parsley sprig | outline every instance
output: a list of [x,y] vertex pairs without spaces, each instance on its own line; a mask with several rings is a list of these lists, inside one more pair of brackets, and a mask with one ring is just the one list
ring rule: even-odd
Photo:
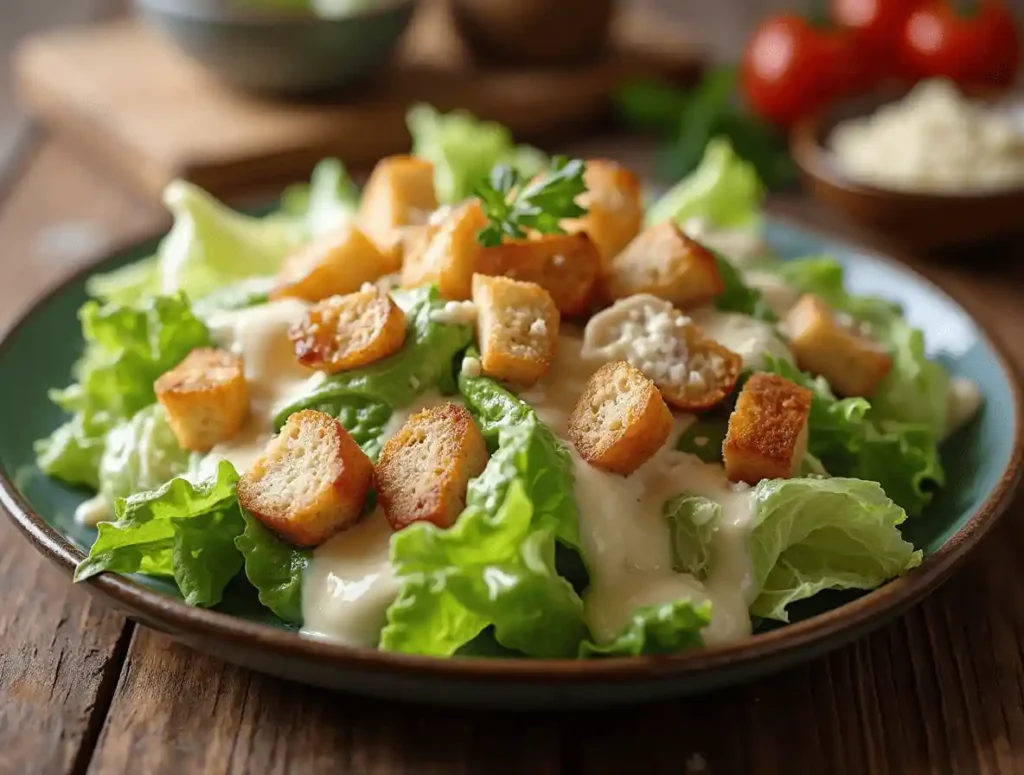
[[588,211],[574,200],[586,191],[584,179],[585,165],[582,160],[555,156],[552,160],[550,168],[547,172],[524,184],[520,173],[507,165],[498,165],[493,168],[487,181],[474,190],[490,223],[479,232],[477,239],[483,245],[489,247],[500,245],[504,237],[525,238],[527,229],[546,234],[565,234],[559,223],[564,219],[584,216]]

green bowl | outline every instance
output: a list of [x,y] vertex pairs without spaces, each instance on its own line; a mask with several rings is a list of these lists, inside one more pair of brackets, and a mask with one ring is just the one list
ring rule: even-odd
[[[735,644],[660,657],[620,658],[597,661],[519,660],[464,657],[446,660],[401,655],[307,639],[265,613],[248,584],[233,585],[216,611],[185,606],[171,582],[105,573],[84,583],[89,589],[138,620],[199,649],[250,668],[312,684],[376,696],[437,704],[517,708],[597,707],[690,694],[755,678],[822,654],[868,632],[910,607],[939,585],[987,532],[1007,505],[1020,475],[1023,437],[1021,391],[1001,347],[945,292],[905,267],[803,229],[771,221],[766,237],[784,257],[829,253],[844,263],[851,290],[890,297],[904,303],[910,321],[925,330],[931,350],[954,375],[973,378],[986,401],[980,414],[943,446],[949,482],[923,516],[909,521],[904,532],[926,555],[920,568],[871,592],[822,594],[793,608],[793,622]],[[0,383],[6,387],[0,409],[0,501],[34,546],[70,574],[96,535],[73,521],[74,509],[87,495],[49,480],[35,467],[32,442],[50,433],[64,417],[47,399],[46,390],[68,382],[70,367],[83,348],[76,311],[86,298],[83,273],[53,290],[8,331],[0,347]],[[109,269],[151,253],[155,241],[115,254],[90,270]]]
[[225,82],[242,89],[280,96],[311,96],[346,89],[370,77],[387,63],[412,17],[417,0],[378,0],[372,7],[337,16],[316,15],[311,11],[274,10],[269,2],[217,0],[133,0],[137,13],[189,56]]

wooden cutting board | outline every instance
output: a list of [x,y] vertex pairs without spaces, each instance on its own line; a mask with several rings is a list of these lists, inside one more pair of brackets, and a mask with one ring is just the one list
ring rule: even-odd
[[403,116],[410,105],[423,100],[444,109],[461,108],[510,126],[517,137],[534,140],[594,121],[607,109],[609,95],[618,83],[633,77],[660,76],[687,83],[698,77],[701,60],[685,30],[638,12],[624,13],[616,23],[615,43],[607,58],[589,67],[560,70],[490,70],[475,67],[449,23],[444,5],[425,3],[415,19],[390,70],[356,96],[343,101],[278,101],[240,93],[224,86],[138,22],[128,20],[45,34],[27,41],[16,54],[15,71],[20,98],[30,112],[59,133],[71,137],[92,156],[101,159],[155,196],[176,176],[189,179],[223,197],[303,179],[318,159],[335,155],[357,170],[369,167],[378,158],[410,147]]

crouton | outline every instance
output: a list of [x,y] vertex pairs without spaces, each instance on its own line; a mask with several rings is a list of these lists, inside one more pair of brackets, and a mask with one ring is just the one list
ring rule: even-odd
[[337,419],[316,410],[304,410],[291,415],[278,435],[270,440],[262,454],[238,481],[237,492],[240,505],[254,517],[287,542],[299,547],[317,546],[336,533],[350,526],[359,519],[373,480],[373,464]]
[[418,250],[409,256],[403,268],[403,285],[410,287],[430,283],[437,283],[442,297],[453,300],[468,300],[472,292],[472,279],[482,248],[477,239],[477,234],[487,225],[487,219],[478,200],[472,200],[453,209],[429,227],[428,239],[420,241]]
[[892,360],[889,354],[876,342],[840,322],[820,299],[810,294],[802,297],[786,316],[783,327],[789,337],[791,348],[801,369],[823,376],[838,395],[870,397],[891,369]]
[[608,361],[624,360],[640,370],[659,387],[666,401],[675,407],[688,411],[704,411],[722,402],[733,391],[743,365],[742,357],[710,338],[688,318],[668,302],[648,294],[637,294],[614,304],[591,318],[584,331],[583,356],[589,358]]
[[723,292],[724,283],[718,269],[716,258],[712,252],[687,236],[673,222],[665,222],[645,229],[611,261],[610,269],[603,281],[604,292],[612,301],[640,293],[648,293],[669,301],[681,309],[692,309],[710,301]]
[[475,272],[486,275],[503,276],[522,281],[535,283],[547,290],[562,315],[574,315],[587,312],[600,271],[600,253],[591,238],[585,233],[563,235],[555,234],[538,235],[531,239],[511,240],[498,246],[481,249]]
[[419,412],[411,417],[395,435],[387,441],[381,451],[374,475],[379,501],[392,528],[398,531],[417,521],[428,521],[442,528],[451,527],[465,506],[468,481],[483,472],[488,458],[485,441],[467,409],[454,403],[448,403]]
[[604,364],[592,375],[569,417],[568,434],[582,458],[593,466],[627,477],[653,456],[667,441],[673,424],[672,415],[657,387],[637,369],[624,361]]
[[477,309],[477,338],[481,353],[481,367],[485,375],[527,387],[537,382],[549,370],[555,354],[560,320],[557,308],[549,293],[537,284],[513,280],[508,278],[473,275],[473,300]]
[[271,300],[292,297],[314,302],[336,295],[341,295],[358,291],[365,282],[373,282],[383,276],[398,270],[397,260],[382,253],[360,229],[350,223],[341,228],[312,241],[284,260],[269,296]]
[[402,227],[426,223],[430,215],[438,206],[434,183],[434,169],[431,163],[421,158],[410,156],[392,156],[383,159],[376,165],[363,191],[357,221],[382,253],[397,258],[401,251],[403,236]]
[[736,406],[729,420],[727,433],[723,448],[723,455],[727,476],[732,481],[741,481],[753,485],[763,479],[790,478],[795,474],[806,452],[808,420],[813,392],[776,375],[757,373],[748,379],[738,397]]
[[597,159],[587,161],[584,175],[588,191],[576,200],[588,209],[588,215],[563,222],[562,227],[572,233],[582,231],[587,233],[598,248],[601,257],[603,274],[610,270],[611,262],[640,231],[643,220],[643,208],[641,187],[638,179],[631,171],[614,161]]
[[242,358],[226,351],[212,348],[200,348],[194,350],[175,367],[159,377],[153,384],[157,399],[167,413],[169,424],[182,449],[203,453],[208,452],[213,446],[234,436],[241,428],[248,412],[248,390],[244,375]]
[[334,296],[319,302],[308,310],[302,320],[288,331],[298,361],[305,366],[330,373],[356,368],[389,356],[402,348],[406,334],[406,319],[404,314],[389,296],[375,288],[368,289],[343,296]]

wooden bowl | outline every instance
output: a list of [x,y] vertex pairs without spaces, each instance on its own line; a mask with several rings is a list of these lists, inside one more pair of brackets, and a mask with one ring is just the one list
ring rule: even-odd
[[299,97],[317,95],[352,87],[370,77],[388,63],[412,17],[417,0],[384,0],[373,7],[338,16],[319,16],[311,11],[286,10],[221,0],[133,0],[138,14],[191,58],[225,82],[242,89],[278,96]]
[[[858,98],[837,104],[798,123],[791,134],[791,152],[808,188],[820,199],[837,208],[856,221],[912,249],[927,250],[978,243],[1018,231],[1024,232],[1024,187],[982,193],[952,194],[918,193],[881,188],[853,181],[845,175],[826,142],[838,123],[848,119],[869,115],[882,105],[904,96],[906,92],[890,93]],[[999,96],[987,91],[967,90],[970,97],[995,101]]]

